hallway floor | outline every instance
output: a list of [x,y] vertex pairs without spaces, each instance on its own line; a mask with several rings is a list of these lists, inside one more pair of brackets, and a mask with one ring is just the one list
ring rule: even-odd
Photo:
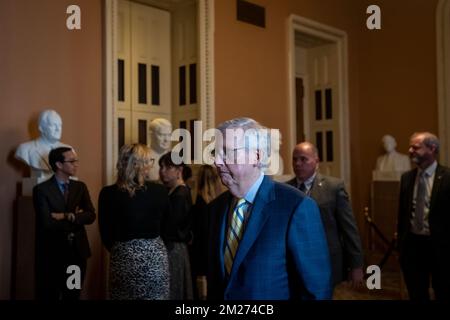
[[[334,294],[333,299],[338,300],[407,300],[408,297],[406,289],[398,263],[396,255],[392,255],[381,270],[381,289],[374,289],[370,290],[365,286],[359,289],[352,289],[347,283],[343,283],[336,287]],[[367,259],[369,264],[378,264],[377,261],[379,261],[380,255],[375,253],[369,253]]]

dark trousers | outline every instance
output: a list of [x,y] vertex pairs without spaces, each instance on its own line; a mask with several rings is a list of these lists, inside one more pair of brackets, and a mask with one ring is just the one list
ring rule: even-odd
[[431,244],[431,240],[429,236],[423,236],[410,233],[406,237],[400,257],[400,263],[410,299],[417,301],[426,301],[430,299],[429,293],[430,281],[435,294],[436,300],[450,300],[450,286],[446,269],[448,265],[445,261],[446,259],[440,259],[439,254]]
[[79,267],[81,272],[81,287],[85,278],[87,260],[83,258],[71,247],[55,256],[37,257],[36,268],[36,299],[41,300],[79,300],[81,291],[80,289],[69,289],[67,285],[67,279],[75,273],[73,272],[67,274],[67,268],[71,265],[75,265]]

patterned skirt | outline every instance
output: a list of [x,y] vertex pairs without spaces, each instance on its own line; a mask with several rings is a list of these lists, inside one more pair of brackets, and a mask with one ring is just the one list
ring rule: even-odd
[[192,275],[190,266],[188,249],[186,244],[181,242],[173,242],[167,247],[171,248],[168,251],[169,262],[170,278],[170,300],[192,300],[193,296]]
[[158,237],[153,239],[135,239],[123,242],[116,242],[111,249],[110,270],[110,298],[114,300],[154,300],[169,299],[169,288],[170,282],[168,257],[166,248],[161,238]]

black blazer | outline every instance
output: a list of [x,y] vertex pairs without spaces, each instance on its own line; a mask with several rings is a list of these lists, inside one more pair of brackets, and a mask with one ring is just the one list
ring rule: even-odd
[[[328,245],[332,262],[333,278],[334,286],[346,279],[348,271],[363,266],[363,254],[361,242],[357,225],[353,214],[351,205],[348,194],[346,191],[343,180],[317,173],[310,190],[310,197],[314,199],[318,205],[321,213],[322,220],[327,237]],[[297,187],[296,177],[286,183],[291,185]]]
[[[429,218],[430,233],[433,250],[439,260],[438,265],[447,266],[450,259],[450,205],[450,169],[439,164],[436,169],[431,196]],[[416,176],[418,171],[417,168],[403,174],[401,178],[398,220],[398,242],[400,254],[402,254],[404,242],[410,229],[410,220],[412,216],[412,207],[414,187]]]
[[[40,261],[50,263],[58,260],[58,256],[62,250],[66,250],[69,245],[67,238],[70,232],[74,233],[74,239],[75,247],[81,258],[88,258],[91,254],[88,239],[84,225],[93,223],[96,217],[95,210],[92,204],[87,187],[82,181],[71,180],[69,186],[69,192],[67,204],[65,203],[63,195],[58,186],[54,175],[52,178],[34,187],[33,192],[33,198],[36,217],[36,258]],[[57,221],[51,217],[51,213],[56,212],[75,212],[77,208],[84,211],[75,215],[75,221],[71,222],[64,220]]]

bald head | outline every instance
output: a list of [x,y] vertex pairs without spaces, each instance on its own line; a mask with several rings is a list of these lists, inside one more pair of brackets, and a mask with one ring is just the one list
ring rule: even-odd
[[318,168],[319,160],[317,148],[313,144],[309,142],[303,142],[296,145],[293,151],[292,162],[294,172],[296,176],[299,181],[303,182],[310,178],[314,174]]
[[318,151],[315,145],[307,141],[306,141],[296,145],[294,148],[294,153],[296,150],[300,150],[311,153],[316,157],[318,157]]

